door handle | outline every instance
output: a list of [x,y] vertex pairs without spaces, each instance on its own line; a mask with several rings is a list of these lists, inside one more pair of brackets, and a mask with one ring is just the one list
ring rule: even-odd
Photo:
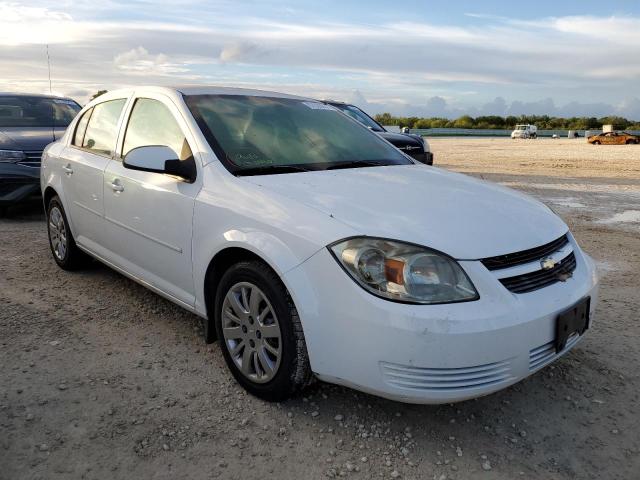
[[73,170],[70,165],[71,164],[68,164],[62,167],[62,168],[64,172],[68,175],[69,175],[73,174]]
[[118,179],[114,179],[112,183],[111,182],[111,187],[114,192],[120,192],[124,191],[124,187],[120,182]]

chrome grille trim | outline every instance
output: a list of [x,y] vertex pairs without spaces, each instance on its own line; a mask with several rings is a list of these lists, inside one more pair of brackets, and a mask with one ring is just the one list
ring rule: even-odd
[[43,151],[41,150],[27,150],[23,152],[27,158],[16,163],[17,164],[33,168],[39,168],[41,165],[41,159]]

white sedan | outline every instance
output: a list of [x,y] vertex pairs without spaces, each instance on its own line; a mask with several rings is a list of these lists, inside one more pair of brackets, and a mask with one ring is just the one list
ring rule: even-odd
[[400,401],[420,403],[452,402],[488,394],[519,381],[573,348],[590,325],[597,298],[597,279],[594,263],[580,248],[562,220],[542,204],[522,194],[458,174],[419,164],[355,121],[329,106],[310,99],[269,92],[211,87],[169,88],[146,87],[109,92],[86,105],[61,139],[48,147],[43,156],[41,182],[53,259],[64,269],[78,269],[92,256],[204,319],[206,342],[217,340],[233,376],[252,394],[275,402],[297,393],[314,377]]

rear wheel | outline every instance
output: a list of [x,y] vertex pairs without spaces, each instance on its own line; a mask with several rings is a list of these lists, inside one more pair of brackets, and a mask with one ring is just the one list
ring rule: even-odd
[[247,261],[233,265],[223,276],[216,291],[215,310],[215,327],[224,358],[235,379],[251,394],[268,401],[281,401],[297,393],[309,383],[311,374],[303,331],[297,311],[285,287],[272,269],[260,261]]
[[70,230],[65,211],[58,196],[53,196],[49,202],[47,209],[47,227],[50,247],[55,261],[62,268],[66,270],[76,270],[86,265],[89,261],[89,257],[77,247]]
[[630,139],[626,141],[626,144],[629,145],[633,144],[637,144],[639,142],[636,140]]

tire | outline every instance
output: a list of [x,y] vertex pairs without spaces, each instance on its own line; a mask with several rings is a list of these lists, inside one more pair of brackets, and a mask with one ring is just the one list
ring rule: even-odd
[[67,270],[77,270],[87,265],[90,259],[87,255],[78,248],[71,233],[64,208],[58,196],[52,197],[47,206],[47,228],[50,248],[54,259],[60,268]]
[[601,143],[602,142],[595,140],[597,141],[592,142],[593,145],[600,145]]
[[256,260],[240,262],[230,267],[221,278],[215,296],[214,322],[221,349],[226,362],[235,379],[251,394],[266,401],[275,402],[284,400],[298,393],[310,383],[312,376],[302,326],[296,309],[283,283],[274,271],[264,263]]
[[533,133],[535,134],[531,134],[531,139],[537,139],[537,133]]

